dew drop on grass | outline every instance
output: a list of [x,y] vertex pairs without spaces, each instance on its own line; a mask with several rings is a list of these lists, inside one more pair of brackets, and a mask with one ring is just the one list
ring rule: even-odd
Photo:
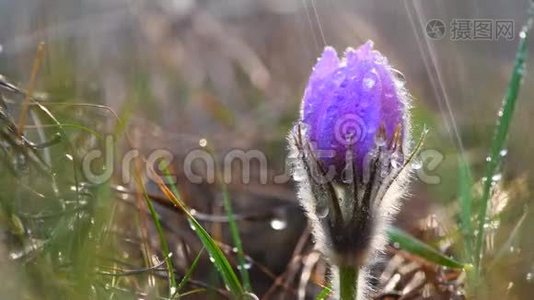
[[504,149],[500,151],[499,154],[501,157],[505,157],[507,155],[508,151],[507,149]]
[[238,248],[237,247],[233,247],[232,250],[233,253],[238,253]]
[[502,174],[498,173],[499,174],[496,174],[492,176],[492,180],[493,182],[497,182],[501,180],[502,178]]
[[215,263],[215,260],[210,254],[209,258],[210,262]]
[[204,138],[203,138],[199,140],[199,146],[204,148],[205,147],[206,147],[208,143],[206,139]]
[[70,154],[65,154],[66,158],[71,161],[73,161],[73,156]]
[[272,220],[271,218],[270,224],[271,228],[278,231],[283,230],[287,227],[287,222],[284,220],[277,218],[273,218]]
[[193,223],[189,221],[189,226],[192,231],[196,231],[196,229]]
[[240,270],[244,269],[248,270],[252,268],[252,264],[250,262],[246,262],[243,264],[241,264],[237,266],[237,269]]
[[532,272],[529,272],[526,274],[526,278],[527,282],[533,282],[534,280],[534,276]]
[[487,162],[491,162],[492,160],[493,159],[489,156],[487,156],[485,160]]

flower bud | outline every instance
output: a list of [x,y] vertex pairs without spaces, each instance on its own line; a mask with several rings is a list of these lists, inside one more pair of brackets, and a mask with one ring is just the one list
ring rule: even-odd
[[386,58],[373,48],[373,43],[369,41],[356,50],[348,48],[341,60],[333,48],[326,47],[314,68],[304,93],[300,119],[290,133],[289,140],[294,160],[294,179],[298,182],[299,198],[309,217],[318,246],[334,264],[361,267],[368,263],[371,256],[382,250],[385,243],[384,233],[386,224],[396,212],[408,171],[405,167],[410,143],[408,116],[409,96],[397,72],[389,64]]

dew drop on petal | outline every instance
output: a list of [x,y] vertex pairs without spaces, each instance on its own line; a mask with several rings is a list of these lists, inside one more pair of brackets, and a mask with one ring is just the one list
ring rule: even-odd
[[364,90],[369,91],[375,86],[376,82],[376,80],[373,75],[367,75],[362,81],[362,83]]

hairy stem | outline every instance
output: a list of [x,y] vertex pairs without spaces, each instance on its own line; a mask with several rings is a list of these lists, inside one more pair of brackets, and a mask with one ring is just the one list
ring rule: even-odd
[[340,300],[353,300],[357,299],[357,287],[358,269],[352,266],[339,266],[339,281],[340,287],[339,285]]

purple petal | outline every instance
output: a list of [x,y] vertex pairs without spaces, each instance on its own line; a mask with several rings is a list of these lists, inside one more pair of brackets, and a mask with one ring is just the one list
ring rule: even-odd
[[[355,50],[350,48],[345,51],[345,57],[340,61],[335,50],[329,47],[325,48],[323,54],[314,68],[306,89],[303,101],[302,120],[308,126],[307,135],[321,161],[326,167],[334,166],[339,175],[345,166],[347,151],[351,151],[357,162],[357,168],[361,169],[365,157],[374,147],[376,133],[381,124],[385,125],[388,138],[392,137],[396,127],[401,124],[405,108],[399,90],[395,84],[395,80],[386,58],[377,51],[373,50],[373,43],[370,40]],[[325,151],[333,153],[333,157],[324,157]]]

